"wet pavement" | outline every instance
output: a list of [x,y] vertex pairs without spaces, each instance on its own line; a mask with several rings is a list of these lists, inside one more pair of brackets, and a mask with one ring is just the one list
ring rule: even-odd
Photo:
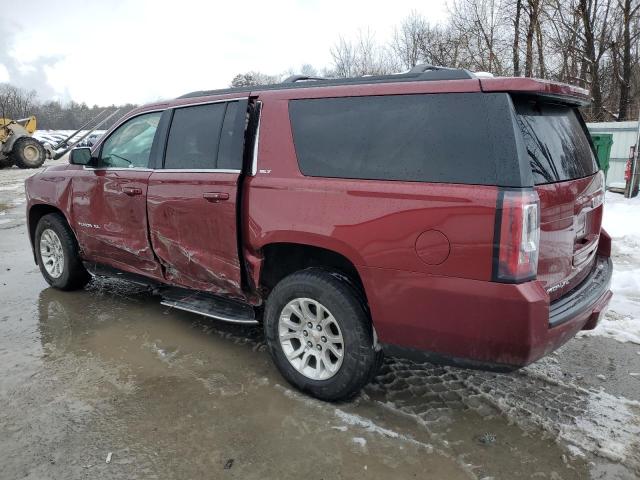
[[153,478],[297,478],[320,479],[359,478],[466,478],[631,479],[640,476],[640,376],[630,375],[640,372],[640,345],[596,337],[574,339],[558,353],[514,374],[495,374],[387,359],[379,376],[355,401],[334,404],[324,403],[297,393],[281,378],[268,357],[259,328],[229,325],[159,305],[159,299],[140,287],[114,280],[96,279],[82,292],[61,292],[47,287],[32,259],[25,225],[22,180],[31,173],[14,169],[0,171],[0,365],[0,479]]

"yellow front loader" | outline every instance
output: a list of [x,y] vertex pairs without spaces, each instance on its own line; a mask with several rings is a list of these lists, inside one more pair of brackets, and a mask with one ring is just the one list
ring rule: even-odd
[[16,120],[4,118],[0,118],[0,168],[4,168],[9,167],[14,164],[21,168],[38,168],[43,164],[48,155],[48,153],[43,144],[32,136],[36,129],[37,122],[35,116],[32,116],[27,118]]

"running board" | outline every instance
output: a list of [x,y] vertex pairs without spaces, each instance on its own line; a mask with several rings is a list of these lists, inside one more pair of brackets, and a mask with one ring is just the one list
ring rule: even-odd
[[255,311],[250,305],[231,300],[225,299],[208,293],[188,290],[179,288],[162,288],[160,291],[162,305],[232,323],[243,324],[257,324],[258,322],[255,317]]

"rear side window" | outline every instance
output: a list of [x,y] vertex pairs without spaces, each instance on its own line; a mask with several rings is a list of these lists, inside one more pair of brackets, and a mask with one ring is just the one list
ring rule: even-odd
[[422,94],[291,100],[289,110],[297,156],[302,174],[313,176],[389,180],[440,182],[497,185],[500,162],[517,162],[511,104],[506,94],[452,93],[448,94]]
[[558,182],[590,176],[597,172],[598,168],[586,131],[577,111],[573,108],[557,104],[545,103],[533,100],[515,99],[515,104],[517,116],[517,124],[524,141],[528,161],[532,170],[534,183],[537,185]]
[[165,158],[164,169],[221,169],[240,168],[239,164],[233,167],[231,152],[234,121],[238,110],[237,102],[223,102],[209,104],[177,108],[174,113],[168,137]]
[[217,168],[222,169],[236,169],[241,167],[236,164],[236,156],[233,155],[233,141],[234,127],[238,106],[238,102],[234,102],[232,103],[228,103],[220,137],[219,151],[218,155]]

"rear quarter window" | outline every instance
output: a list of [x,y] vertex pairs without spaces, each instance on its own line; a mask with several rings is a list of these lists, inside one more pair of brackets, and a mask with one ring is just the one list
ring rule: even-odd
[[541,102],[534,99],[517,99],[513,101],[516,109],[516,122],[524,141],[527,159],[533,174],[533,180],[536,185],[552,183],[581,178],[592,175],[597,172],[598,167],[586,129],[576,109],[565,105]]
[[[300,170],[304,175],[324,177],[497,185],[519,182],[511,102],[506,94],[452,93],[448,94],[420,94],[291,100],[289,104],[289,113]],[[514,164],[516,180],[504,177],[502,165]]]

